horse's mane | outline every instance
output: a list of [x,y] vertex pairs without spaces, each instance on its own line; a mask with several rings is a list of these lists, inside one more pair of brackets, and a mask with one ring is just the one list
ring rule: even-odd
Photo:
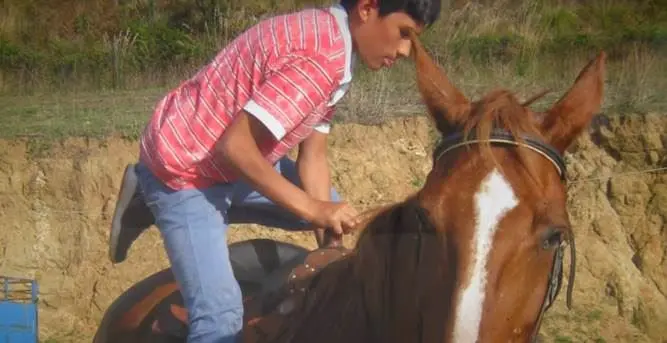
[[419,206],[415,197],[410,197],[407,201],[381,208],[369,221],[360,235],[353,253],[329,265],[314,277],[302,307],[297,309],[289,324],[282,333],[280,341],[357,342],[397,342],[423,335],[441,338],[452,299],[453,286],[456,282],[456,271],[446,269],[455,266],[453,245],[448,242],[443,232],[437,232],[428,219],[424,209]]
[[529,134],[539,137],[541,134],[531,113],[526,106],[545,94],[545,91],[521,104],[516,97],[511,91],[503,89],[497,89],[488,93],[479,100],[473,103],[467,116],[463,123],[463,130],[466,135],[475,129],[477,137],[484,140],[488,139],[493,128],[501,128],[508,131],[517,137],[523,134]]
[[[517,98],[511,91],[504,89],[497,89],[488,93],[480,99],[472,103],[467,107],[467,111],[459,117],[461,121],[458,127],[466,139],[480,140],[477,144],[467,145],[464,149],[477,150],[481,155],[480,162],[485,163],[490,163],[498,169],[502,169],[501,163],[492,152],[491,145],[489,141],[494,130],[503,130],[508,132],[521,144],[524,140],[522,136],[526,135],[539,139],[544,139],[539,127],[539,122],[531,110],[527,106],[547,93],[543,91],[533,96],[522,103]],[[525,149],[506,150],[517,158],[530,175],[536,175],[533,165],[529,162]],[[446,147],[444,139],[435,149],[434,154]]]

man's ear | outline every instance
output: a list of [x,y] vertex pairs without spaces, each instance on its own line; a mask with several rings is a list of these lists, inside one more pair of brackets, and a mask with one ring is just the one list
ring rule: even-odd
[[356,4],[351,10],[358,19],[363,23],[367,22],[373,15],[373,12],[378,12],[378,0],[359,0]]
[[604,51],[586,65],[579,74],[574,83],[565,95],[550,109],[540,118],[542,131],[548,142],[559,151],[563,153],[590,123],[599,110],[603,99],[606,55]]

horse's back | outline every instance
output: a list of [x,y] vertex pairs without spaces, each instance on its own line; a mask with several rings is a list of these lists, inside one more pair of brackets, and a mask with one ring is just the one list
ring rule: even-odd
[[103,318],[93,339],[93,343],[100,343],[125,342],[130,343],[135,342],[138,337],[135,337],[139,327],[144,323],[152,310],[161,302],[170,295],[178,290],[171,269],[167,268],[155,273],[135,284],[123,293],[110,305]]
[[[184,342],[187,335],[186,316],[183,316],[183,300],[170,268],[155,273],[137,283],[120,295],[110,306],[104,316],[92,343],[125,342],[129,343],[142,342]],[[254,239],[230,244],[229,248],[231,264],[244,296],[260,296],[274,291],[282,286],[293,268],[303,262],[309,251],[300,246],[268,239]]]

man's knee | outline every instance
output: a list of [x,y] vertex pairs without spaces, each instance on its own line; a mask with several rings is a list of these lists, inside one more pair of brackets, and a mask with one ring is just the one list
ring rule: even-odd
[[207,311],[201,311],[190,320],[190,327],[188,339],[188,343],[236,343],[242,332],[243,324],[243,310],[242,305],[228,307],[223,310],[218,310],[211,308]]
[[240,335],[243,325],[243,319],[244,311],[241,291],[236,280],[228,279],[223,283],[219,277],[217,283],[211,280],[200,288],[199,291],[195,290],[192,296],[192,302],[189,309],[190,317],[189,316],[190,330],[188,339],[188,343],[201,343],[205,342],[224,343],[236,342],[236,338]]

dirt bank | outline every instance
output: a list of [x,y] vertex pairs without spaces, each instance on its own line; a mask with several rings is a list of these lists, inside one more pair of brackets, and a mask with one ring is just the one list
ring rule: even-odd
[[[46,157],[32,158],[25,143],[0,141],[0,274],[38,278],[41,287],[40,322],[42,339],[51,338],[59,342],[88,342],[104,310],[117,295],[136,281],[166,266],[166,259],[156,230],[148,231],[133,247],[127,262],[114,267],[107,261],[106,246],[110,215],[123,168],[136,157],[137,145],[114,138],[103,142],[72,139],[55,148]],[[662,342],[667,341],[667,173],[609,175],[667,166],[667,117],[655,116],[612,117],[608,127],[579,142],[567,157],[573,182],[570,187],[570,208],[577,238],[578,266],[574,311],[566,311],[563,296],[549,313],[542,331],[551,341]],[[334,181],[342,196],[362,208],[400,199],[420,186],[430,166],[429,156],[432,133],[427,119],[397,119],[378,128],[349,124],[336,127],[332,144]],[[290,233],[251,226],[240,226],[232,228],[231,241],[260,236],[269,237],[315,247],[311,234]]]

